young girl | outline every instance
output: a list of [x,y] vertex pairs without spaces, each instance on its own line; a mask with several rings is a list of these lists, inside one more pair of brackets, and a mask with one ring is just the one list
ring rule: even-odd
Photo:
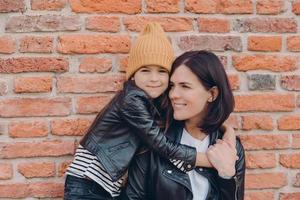
[[114,199],[119,196],[120,192],[128,166],[130,162],[140,147],[146,145],[164,157],[170,159],[173,164],[182,171],[188,171],[193,169],[197,165],[209,165],[205,154],[197,154],[196,148],[171,142],[166,138],[161,128],[164,127],[163,118],[169,112],[168,99],[164,93],[168,87],[170,67],[174,57],[174,53],[170,44],[160,25],[154,23],[148,24],[139,36],[131,49],[129,56],[129,62],[126,72],[126,80],[124,87],[98,115],[82,140],[77,150],[73,161],[67,171],[67,176],[65,184],[65,199],[107,199]]

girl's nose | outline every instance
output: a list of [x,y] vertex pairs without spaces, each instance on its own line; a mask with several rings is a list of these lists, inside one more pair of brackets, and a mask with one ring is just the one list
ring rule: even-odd
[[159,74],[156,72],[152,72],[151,75],[151,79],[149,80],[154,81],[158,81]]

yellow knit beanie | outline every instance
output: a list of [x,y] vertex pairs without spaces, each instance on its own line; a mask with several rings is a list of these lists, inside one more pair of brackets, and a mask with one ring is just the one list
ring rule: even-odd
[[174,52],[172,47],[166,35],[161,26],[157,23],[148,23],[138,37],[135,42],[131,48],[129,55],[128,66],[126,69],[126,78],[127,80],[139,69],[144,66],[149,65],[157,65],[162,67],[170,71],[172,63],[174,59]]

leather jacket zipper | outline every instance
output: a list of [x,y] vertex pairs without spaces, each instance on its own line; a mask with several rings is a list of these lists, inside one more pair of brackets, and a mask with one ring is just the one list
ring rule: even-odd
[[237,181],[238,181],[236,176],[234,177],[235,183],[235,200],[239,200],[237,198],[237,192],[238,186]]

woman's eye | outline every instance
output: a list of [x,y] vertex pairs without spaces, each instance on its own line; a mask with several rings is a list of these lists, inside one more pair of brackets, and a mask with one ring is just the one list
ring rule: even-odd
[[187,89],[191,88],[187,85],[182,85],[183,88]]
[[145,69],[141,69],[141,72],[149,72],[151,70]]

